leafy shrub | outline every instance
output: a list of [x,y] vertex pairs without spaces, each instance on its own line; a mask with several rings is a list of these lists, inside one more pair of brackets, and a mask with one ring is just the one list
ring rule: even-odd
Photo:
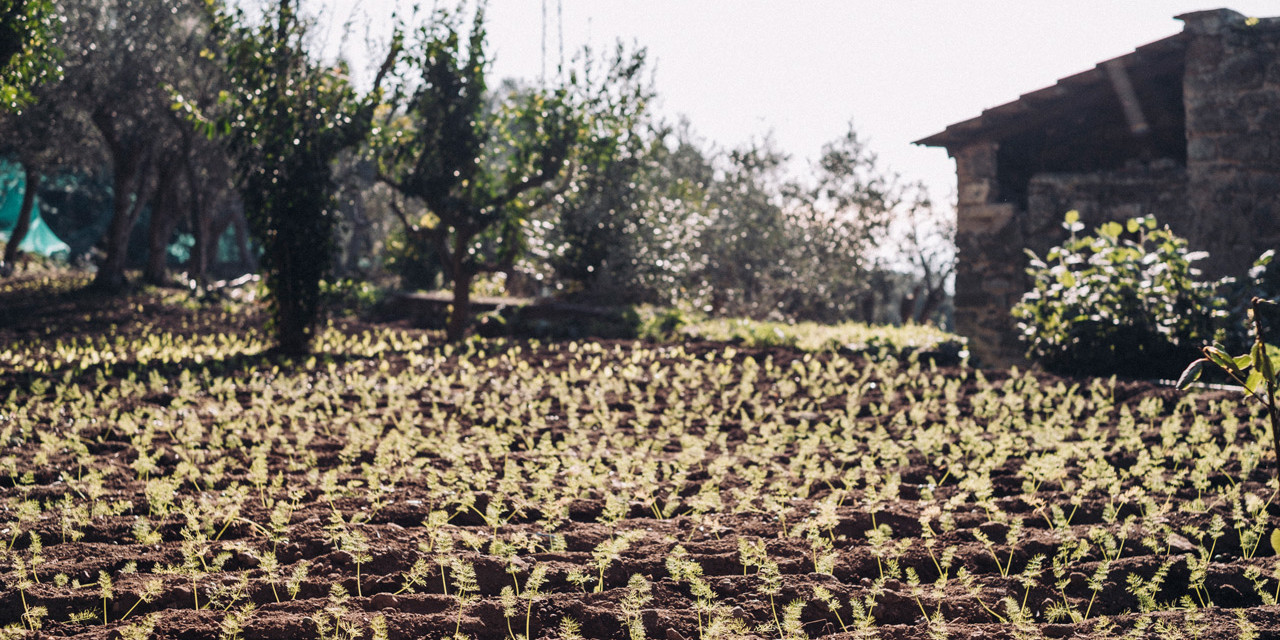
[[787,323],[760,321],[743,318],[705,318],[694,316],[687,318],[676,330],[673,337],[689,340],[703,340],[732,343],[754,348],[783,347],[809,352],[838,352],[847,356],[859,356],[877,360],[889,358],[908,360],[913,354],[921,361],[932,361],[939,365],[956,365],[969,356],[966,339],[928,325],[877,325],[855,322],[827,325],[810,322]]
[[322,306],[334,312],[344,315],[358,315],[367,314],[381,303],[386,292],[369,282],[352,279],[337,279],[335,280],[321,280],[320,285],[320,293]]
[[401,287],[407,290],[434,290],[440,288],[443,271],[443,262],[437,251],[423,238],[412,236],[400,227],[388,233],[384,261],[386,270],[399,278]]
[[692,322],[694,318],[691,313],[679,307],[663,307],[643,306],[634,311],[638,319],[638,334],[641,338],[653,340],[669,340],[675,337],[680,330]]
[[1207,254],[1188,251],[1187,242],[1149,216],[1131,219],[1125,223],[1109,222],[1096,229],[1093,236],[1077,236],[1083,228],[1077,211],[1067,213],[1064,225],[1072,234],[1064,245],[1050,249],[1043,261],[1030,251],[1033,287],[1011,311],[1028,346],[1027,356],[1053,372],[1072,374],[1115,374],[1145,377],[1175,377],[1185,362],[1196,357],[1199,346],[1220,337],[1221,318],[1226,315],[1225,302],[1214,293],[1223,282],[1207,283],[1196,280],[1200,272],[1190,265]]
[[[1253,300],[1257,298],[1264,300],[1280,300],[1280,263],[1274,260],[1275,250],[1266,250],[1255,262],[1244,278],[1233,285],[1226,295],[1231,320],[1226,329],[1227,334],[1222,344],[1230,351],[1235,352],[1250,349],[1255,341],[1255,327],[1251,319]],[[1272,344],[1278,344],[1275,324],[1268,315],[1259,319],[1269,331],[1264,332],[1264,341]]]
[[[1199,377],[1205,365],[1214,364],[1263,406],[1269,419],[1274,450],[1280,462],[1280,407],[1275,398],[1279,380],[1275,366],[1280,359],[1280,348],[1267,342],[1266,319],[1275,317],[1280,308],[1277,302],[1255,297],[1250,300],[1247,316],[1253,328],[1253,344],[1247,353],[1233,357],[1216,346],[1206,346],[1201,349],[1204,357],[1195,361],[1182,373],[1177,382],[1177,387],[1182,390]],[[1265,268],[1271,259],[1272,251],[1267,251],[1256,263],[1249,276],[1258,283],[1257,271]],[[1272,530],[1271,539],[1273,548],[1280,548],[1280,530]],[[1275,469],[1276,477],[1280,479],[1280,465]]]

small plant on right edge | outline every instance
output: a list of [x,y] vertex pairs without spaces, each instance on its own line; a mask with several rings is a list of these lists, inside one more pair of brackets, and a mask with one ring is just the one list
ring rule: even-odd
[[[1275,363],[1280,360],[1280,347],[1265,342],[1262,313],[1268,312],[1273,316],[1280,315],[1280,304],[1257,297],[1253,297],[1248,312],[1254,335],[1254,342],[1248,353],[1233,357],[1218,346],[1207,346],[1202,349],[1203,357],[1194,361],[1184,370],[1177,383],[1178,389],[1184,389],[1199,377],[1205,365],[1212,364],[1220,368],[1235,381],[1244,387],[1245,391],[1263,405],[1269,419],[1277,459],[1276,476],[1280,479],[1280,410],[1277,406],[1275,396],[1277,381]],[[1273,535],[1273,545],[1277,536]]]

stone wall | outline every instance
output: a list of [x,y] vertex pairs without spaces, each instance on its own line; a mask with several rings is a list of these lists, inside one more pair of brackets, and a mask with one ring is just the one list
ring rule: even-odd
[[1280,247],[1280,18],[1251,20],[1227,9],[1179,15],[1190,37],[1184,81],[1188,152],[1188,205],[1195,214],[1187,234],[1194,245],[1211,253],[1203,266],[1211,276],[1241,275],[1264,249]]
[[1177,233],[1185,235],[1190,229],[1190,216],[1187,204],[1187,180],[1185,168],[1166,161],[1143,167],[1134,166],[1115,172],[1076,174],[1045,173],[1036,175],[1030,183],[1028,208],[1025,215],[1040,233],[1025,238],[1025,246],[1041,256],[1050,248],[1066,240],[1068,233],[1061,225],[1066,211],[1078,210],[1081,221],[1089,231],[1108,221],[1121,221],[1144,215],[1155,215],[1160,224],[1167,224]]
[[956,332],[968,337],[972,356],[978,362],[1001,362],[1017,350],[1008,309],[1020,296],[1024,288],[1022,236],[1015,221],[1016,208],[1013,204],[1000,201],[997,161],[998,143],[981,142],[951,151],[956,160],[959,183],[956,238],[957,252],[955,318]]

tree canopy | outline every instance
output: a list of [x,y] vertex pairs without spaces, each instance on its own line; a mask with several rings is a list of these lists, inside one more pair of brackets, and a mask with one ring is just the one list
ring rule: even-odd
[[65,18],[56,10],[54,0],[0,0],[0,110],[18,111],[32,99],[31,91],[41,83],[59,78],[61,70],[57,63],[61,51],[52,43]]
[[728,150],[698,140],[689,123],[672,124],[649,110],[655,96],[644,49],[620,45],[603,55],[587,50],[537,83],[492,78],[483,4],[463,2],[399,23],[369,89],[354,80],[348,62],[323,58],[299,0],[271,0],[242,5],[221,0],[64,0],[0,0],[0,79],[24,110],[5,113],[2,152],[23,165],[33,196],[47,174],[76,170],[108,185],[109,216],[98,216],[82,234],[100,235],[97,286],[112,291],[126,284],[125,269],[145,265],[143,280],[165,285],[175,236],[189,233],[188,277],[200,283],[222,229],[235,220],[240,254],[259,253],[279,349],[299,354],[308,350],[321,307],[323,278],[404,276],[404,285],[434,287],[440,275],[454,302],[446,324],[450,339],[465,335],[475,288],[521,295],[555,294],[602,304],[680,304],[711,314],[794,320],[934,319],[943,310],[954,254],[949,226],[924,193],[884,168],[852,127],[824,149],[822,157],[801,173],[767,138]]
[[[332,165],[340,153],[364,141],[370,129],[373,112],[379,101],[380,72],[372,90],[362,95],[353,87],[344,65],[323,65],[307,47],[308,24],[292,0],[280,0],[254,22],[243,10],[210,3],[211,18],[224,60],[229,85],[214,113],[204,117],[208,132],[224,137],[233,155],[252,231],[263,248],[263,262],[279,350],[288,353],[309,352],[320,301],[320,281],[329,267],[335,218]],[[394,47],[383,70],[388,69],[395,55]],[[180,100],[179,106],[190,109],[194,106]]]
[[390,118],[404,113],[412,123],[407,127],[387,130],[380,146],[381,179],[406,197],[420,201],[436,220],[426,229],[406,219],[404,224],[435,249],[452,284],[454,303],[447,327],[450,340],[462,337],[470,314],[471,282],[477,274],[511,267],[523,247],[522,228],[530,213],[545,205],[556,191],[563,188],[567,164],[582,133],[583,122],[565,87],[508,92],[492,102],[487,83],[488,61],[485,51],[484,5],[477,8],[467,33],[459,11],[439,10],[410,40],[397,71],[398,87],[391,97]]

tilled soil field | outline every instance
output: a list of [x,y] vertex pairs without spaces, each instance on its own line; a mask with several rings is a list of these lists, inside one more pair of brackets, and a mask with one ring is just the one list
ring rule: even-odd
[[1276,461],[1257,411],[1230,392],[1183,394],[1154,384],[933,366],[918,362],[695,343],[473,341],[450,347],[432,333],[343,322],[325,330],[313,359],[289,360],[267,354],[253,317],[147,301],[85,303],[66,292],[28,303],[45,315],[10,315],[0,333],[0,622],[12,636],[93,638],[727,638],[1272,637],[1280,633],[1280,566],[1272,549]]

